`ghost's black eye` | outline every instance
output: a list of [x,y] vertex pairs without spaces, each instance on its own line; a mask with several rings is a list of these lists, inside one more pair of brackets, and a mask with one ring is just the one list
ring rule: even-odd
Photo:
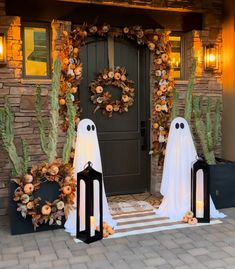
[[94,131],[95,130],[95,126],[93,124],[92,126],[92,130]]
[[91,126],[89,125],[87,125],[87,130],[90,131],[91,130]]
[[179,129],[179,123],[176,123],[175,126],[176,129]]
[[184,128],[184,123],[180,123],[180,126],[183,130]]

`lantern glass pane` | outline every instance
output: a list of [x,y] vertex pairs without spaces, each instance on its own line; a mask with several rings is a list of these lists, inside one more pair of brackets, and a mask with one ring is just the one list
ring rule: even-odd
[[86,228],[86,210],[85,206],[86,196],[86,185],[84,180],[80,180],[80,194],[79,201],[80,199],[79,206],[79,212],[80,216],[79,221],[80,219],[79,225],[79,229],[80,231],[84,231]]
[[2,35],[0,35],[0,61],[3,61],[4,59],[4,36]]
[[170,61],[172,69],[173,69],[173,77],[176,78],[181,78],[181,61],[182,39],[181,41],[182,37],[180,36],[176,36],[176,35],[174,36],[170,36],[169,39],[171,43],[171,61]]
[[98,192],[99,188],[99,182],[98,180],[94,180],[93,183],[94,190],[98,190],[97,191],[94,191],[93,210],[95,212],[93,212],[95,219],[96,226],[99,226],[100,212],[100,195],[99,190]]
[[203,170],[201,169],[199,169],[196,174],[196,217],[199,218],[203,218],[204,216],[204,177]]

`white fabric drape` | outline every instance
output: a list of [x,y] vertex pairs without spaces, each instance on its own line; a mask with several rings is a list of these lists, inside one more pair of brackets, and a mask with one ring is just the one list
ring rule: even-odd
[[[197,159],[197,154],[188,124],[184,118],[178,117],[172,121],[170,128],[166,150],[161,187],[159,192],[164,196],[161,204],[159,208],[156,212],[158,215],[168,217],[175,220],[181,220],[187,211],[189,211],[191,206],[191,169],[192,165]],[[211,198],[210,199],[210,215],[214,218],[225,217],[225,215],[217,211]]]
[[[74,163],[73,162],[75,177],[77,173],[83,171],[86,165],[89,161],[92,163],[92,167],[97,171],[102,173],[102,167],[99,146],[96,129],[94,122],[89,119],[82,119],[78,125],[77,132],[77,136],[75,148],[75,152]],[[102,187],[103,189],[103,221],[107,222],[111,227],[116,227],[116,222],[113,220],[109,211],[106,194],[105,195],[104,183]],[[76,235],[76,219],[77,209],[75,208],[70,213],[65,224],[65,230],[72,235]],[[98,212],[99,211],[95,210],[95,214],[96,225],[99,225],[99,219]],[[98,191],[98,185],[95,185],[94,193],[96,198]],[[80,227],[84,227],[84,222],[80,221]],[[80,205],[80,209],[85,209],[84,205]],[[81,212],[81,214],[85,216],[85,212]],[[76,197],[75,200],[75,207],[77,206],[76,203]]]

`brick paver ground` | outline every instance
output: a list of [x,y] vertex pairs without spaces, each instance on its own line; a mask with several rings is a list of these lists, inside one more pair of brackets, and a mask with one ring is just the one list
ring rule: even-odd
[[193,228],[188,228],[127,237],[116,239],[103,240],[89,245],[83,244],[76,244],[70,236],[62,230],[15,236],[11,236],[9,232],[8,222],[6,217],[0,217],[0,268],[17,269],[45,269],[49,268],[62,269],[91,269],[95,268],[110,269],[150,269],[154,268],[165,269],[175,268],[180,269],[194,268],[198,269],[209,268],[220,268],[235,269],[235,208],[223,210],[228,216],[222,224]]

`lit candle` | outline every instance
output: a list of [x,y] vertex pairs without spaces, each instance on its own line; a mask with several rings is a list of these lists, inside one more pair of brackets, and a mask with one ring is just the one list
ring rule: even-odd
[[95,217],[94,216],[90,216],[90,235],[91,237],[95,236]]
[[204,216],[204,202],[202,201],[196,201],[196,217],[199,218],[203,218]]

